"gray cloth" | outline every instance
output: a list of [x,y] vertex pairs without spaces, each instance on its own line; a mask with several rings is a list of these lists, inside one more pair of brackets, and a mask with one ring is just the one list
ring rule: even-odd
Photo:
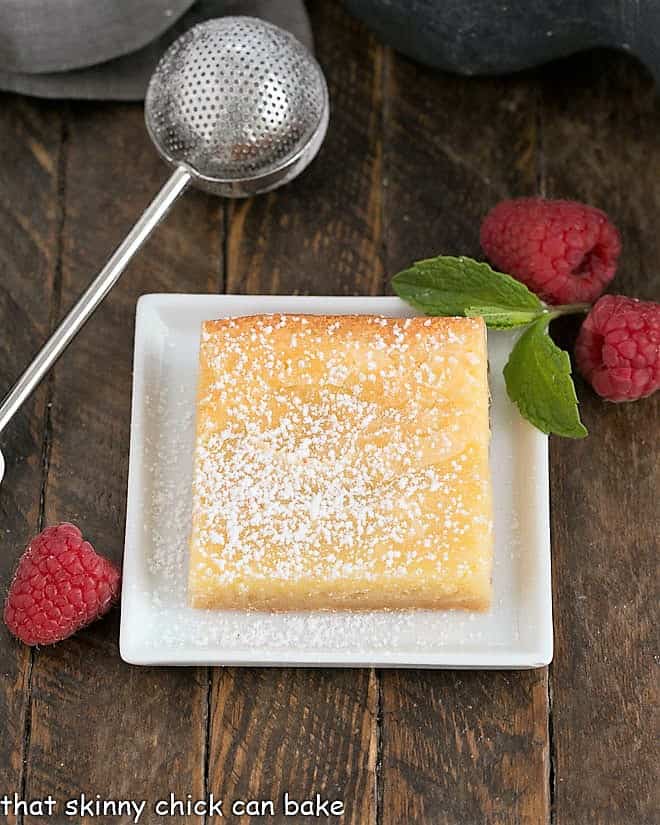
[[232,14],[260,17],[289,30],[308,47],[312,48],[311,28],[302,0],[136,0],[3,0],[0,4],[0,89],[41,97],[125,100],[143,100],[149,79],[158,60],[171,41],[184,31],[202,20]]

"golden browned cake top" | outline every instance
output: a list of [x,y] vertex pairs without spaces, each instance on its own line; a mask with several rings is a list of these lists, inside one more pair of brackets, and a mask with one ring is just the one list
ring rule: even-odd
[[[487,446],[488,422],[484,323],[478,318],[426,318],[398,319],[373,316],[314,316],[272,315],[207,321],[202,328],[196,459],[192,582],[234,583],[257,578],[295,580],[314,574],[329,579],[415,576],[415,570],[441,569],[444,559],[460,578],[462,561],[455,553],[468,533],[488,534]],[[491,549],[486,542],[477,563],[488,573]]]

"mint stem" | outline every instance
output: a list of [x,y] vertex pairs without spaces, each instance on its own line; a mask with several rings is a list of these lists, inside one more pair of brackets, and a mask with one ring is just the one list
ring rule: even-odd
[[546,306],[545,311],[547,313],[552,314],[553,318],[563,315],[582,313],[588,313],[592,305],[588,303],[575,303],[571,304],[554,306]]

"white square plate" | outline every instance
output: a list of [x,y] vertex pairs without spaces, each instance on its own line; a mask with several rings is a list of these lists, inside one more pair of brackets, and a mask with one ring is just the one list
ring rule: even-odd
[[492,436],[491,454],[495,507],[494,599],[492,609],[486,614],[446,611],[267,613],[198,610],[186,606],[187,548],[190,525],[195,400],[200,326],[203,320],[258,313],[373,314],[401,317],[414,314],[404,302],[392,297],[345,297],[185,295],[150,295],[140,298],[137,309],[129,480],[120,643],[121,656],[132,664],[205,664],[478,668],[522,668],[546,665],[552,658],[552,635],[547,438],[522,419],[506,395],[502,371],[514,339],[511,333],[490,333],[489,342]]

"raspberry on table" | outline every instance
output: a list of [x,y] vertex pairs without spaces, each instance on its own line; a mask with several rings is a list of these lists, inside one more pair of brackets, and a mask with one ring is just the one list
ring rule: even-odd
[[97,554],[89,542],[83,540],[81,531],[73,524],[63,523],[46,529],[32,540],[20,560],[5,603],[4,620],[11,633],[29,645],[48,645],[64,639],[106,613],[118,597],[120,586],[120,572],[110,561]]
[[649,396],[660,388],[660,303],[646,302],[617,295],[605,295],[597,301],[582,325],[576,344],[575,355],[578,368],[599,395],[611,401],[629,401]]
[[565,200],[548,200],[541,198],[522,198],[500,202],[490,211],[482,223],[480,236],[482,248],[492,264],[498,269],[520,280],[547,302],[553,304],[567,304],[579,302],[592,302],[597,299],[614,276],[621,245],[619,233],[603,211],[587,205]]

